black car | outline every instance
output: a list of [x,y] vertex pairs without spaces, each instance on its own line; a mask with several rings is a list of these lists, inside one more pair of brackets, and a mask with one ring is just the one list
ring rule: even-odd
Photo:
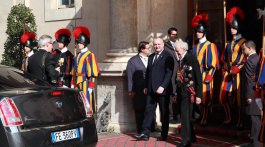
[[45,82],[38,80],[28,73],[24,73],[16,68],[0,65],[0,115],[1,119],[0,124],[0,147],[46,147],[50,146],[55,147],[60,146],[64,147],[89,146],[95,146],[98,139],[94,118],[90,110],[89,103],[83,92],[68,88],[60,88],[54,87]]

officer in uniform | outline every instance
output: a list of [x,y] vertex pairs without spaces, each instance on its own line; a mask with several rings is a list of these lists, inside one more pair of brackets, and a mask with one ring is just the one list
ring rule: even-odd
[[73,59],[73,55],[68,49],[68,44],[70,43],[71,39],[71,33],[69,29],[63,28],[64,29],[60,29],[55,33],[55,37],[58,44],[58,48],[60,52],[56,52],[59,53],[58,64],[60,67],[60,75],[59,79],[58,86],[66,87],[70,87],[70,85],[72,77],[71,73],[72,71]]
[[226,20],[230,25],[230,31],[233,38],[232,41],[226,43],[226,45],[225,49],[222,54],[221,59],[223,66],[222,68],[223,78],[221,85],[221,89],[220,93],[219,98],[220,103],[224,106],[224,108],[226,116],[225,120],[223,123],[228,125],[231,121],[231,112],[230,107],[234,107],[236,101],[237,111],[237,121],[236,126],[239,128],[243,127],[242,120],[241,115],[242,117],[241,105],[240,86],[239,88],[240,82],[240,75],[239,73],[244,64],[244,56],[242,46],[245,41],[246,41],[242,36],[240,32],[241,32],[242,28],[242,22],[244,19],[244,14],[242,10],[238,7],[234,7],[227,13],[227,17]]
[[194,27],[196,35],[197,40],[198,38],[198,43],[194,46],[192,51],[193,55],[197,58],[198,61],[200,66],[200,70],[202,74],[202,84],[203,88],[202,105],[202,113],[200,125],[205,125],[207,124],[208,116],[209,109],[213,102],[213,77],[217,66],[218,66],[219,62],[217,48],[215,44],[208,41],[206,37],[206,33],[208,26],[207,27],[208,18],[208,14],[204,13],[203,14],[197,15],[193,18],[192,22],[192,26]]
[[91,111],[94,112],[96,111],[94,93],[95,84],[95,80],[99,75],[100,73],[96,58],[96,56],[89,50],[87,46],[90,44],[90,32],[87,27],[82,26],[78,26],[74,29],[73,33],[75,40],[78,45],[79,50],[80,48],[80,53],[75,56],[74,59],[74,65],[73,69],[74,77],[74,82],[75,87],[83,91],[87,98],[90,104]]
[[191,122],[191,112],[194,104],[198,104],[197,105],[201,103],[202,91],[202,77],[198,60],[192,54],[188,53],[188,44],[185,42],[180,41],[176,43],[176,47],[175,51],[177,55],[178,59],[177,64],[178,62],[178,67],[176,79],[176,87],[177,87],[176,91],[177,95],[176,94],[175,99],[179,99],[179,100],[181,107],[181,136],[182,140],[180,144],[177,145],[177,147],[190,147],[192,143],[197,142],[195,132],[193,126]]
[[22,71],[27,72],[28,68],[28,61],[29,57],[31,57],[34,53],[34,48],[37,47],[36,36],[34,33],[28,32],[26,32],[21,36],[20,40],[22,44],[24,50],[25,56],[22,61]]

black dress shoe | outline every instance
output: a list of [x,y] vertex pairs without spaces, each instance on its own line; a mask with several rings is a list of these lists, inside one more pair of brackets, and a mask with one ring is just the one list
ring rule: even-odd
[[192,145],[190,143],[184,144],[185,143],[181,143],[176,146],[178,147],[190,147]]
[[148,141],[149,140],[149,136],[146,135],[142,133],[140,134],[135,135],[135,137],[139,140],[143,140]]
[[148,141],[149,140],[149,136],[145,135],[140,138],[143,140]]
[[141,133],[138,133],[134,136],[138,139],[140,138],[145,134]]

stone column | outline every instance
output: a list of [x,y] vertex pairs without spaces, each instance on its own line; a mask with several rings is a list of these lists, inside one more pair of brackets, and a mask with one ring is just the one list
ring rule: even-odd
[[151,14],[152,10],[152,6],[151,1],[153,0],[137,0],[137,28],[138,32],[137,37],[138,35],[137,41],[139,42],[145,40],[143,41],[147,41],[152,42],[153,37],[152,26],[152,16]]
[[111,29],[111,50],[116,49],[126,50],[136,46],[137,42],[137,1],[127,0],[111,0],[110,7],[110,19],[111,25],[110,23]]
[[129,58],[137,52],[136,45],[137,47],[137,1],[127,0],[111,0],[110,5],[110,41],[111,39],[110,45],[110,49],[107,54],[107,59],[103,61],[106,63],[114,63],[112,62],[118,63],[127,62]]
[[[126,132],[135,130],[136,127],[132,103],[132,99],[128,97],[127,82],[125,74],[128,59],[137,53],[137,13],[137,1],[133,0],[110,0],[110,48],[107,54],[107,58],[103,62],[99,64],[101,72],[101,78],[99,78],[97,84],[98,111],[105,109],[102,108],[104,99],[110,98],[110,107],[109,114],[108,131],[121,132]],[[101,114],[105,112],[97,112],[103,116],[108,116]]]

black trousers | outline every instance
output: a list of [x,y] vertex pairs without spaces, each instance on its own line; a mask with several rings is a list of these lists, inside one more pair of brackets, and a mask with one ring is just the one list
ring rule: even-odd
[[142,126],[144,118],[144,114],[145,110],[144,109],[142,110],[135,110],[135,115],[136,123],[137,133],[142,133]]
[[172,111],[173,115],[171,116],[173,116],[173,120],[177,120],[178,118],[178,114],[180,114],[180,101],[179,100],[175,103],[172,102],[171,107],[172,105]]
[[251,128],[251,132],[250,137],[253,142],[253,146],[256,147],[260,147],[261,145],[260,141],[259,140],[259,135],[261,127],[261,122],[260,115],[250,115],[251,117],[251,124],[252,122]]
[[137,93],[136,91],[136,94],[133,98],[133,106],[135,114],[136,125],[137,133],[141,133],[142,131],[142,126],[144,117],[145,107],[146,109],[146,104],[147,96],[143,94],[143,92],[142,91],[138,91]]
[[187,94],[182,94],[178,95],[178,99],[180,99],[181,105],[181,134],[182,142],[183,144],[187,144],[190,143],[192,138],[195,138],[195,132],[193,126],[191,122],[192,113],[191,113],[193,106],[194,105],[190,103],[190,99],[189,94],[185,93]]
[[147,104],[146,106],[144,119],[142,127],[143,131],[142,133],[143,133],[148,136],[150,136],[150,132],[152,123],[154,118],[155,113],[157,104],[159,105],[161,122],[162,123],[162,127],[161,136],[163,137],[167,137],[168,133],[169,125],[169,95],[161,95],[155,94],[151,94],[147,96]]

